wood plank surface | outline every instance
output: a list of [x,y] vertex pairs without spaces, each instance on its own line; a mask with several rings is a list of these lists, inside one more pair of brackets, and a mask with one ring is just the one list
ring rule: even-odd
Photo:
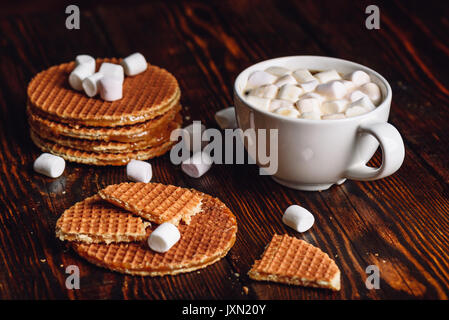
[[[365,29],[365,9],[370,1],[267,1],[233,0],[229,1],[209,1],[97,2],[80,1],[81,30],[65,29],[65,6],[56,1],[46,1],[40,6],[28,1],[5,5],[0,16],[0,299],[449,299],[449,75],[447,68],[449,53],[449,5],[439,1],[392,1],[378,2],[381,14],[381,30]],[[401,132],[406,148],[406,158],[400,170],[391,177],[371,182],[350,181],[322,192],[302,192],[282,187],[266,176],[259,176],[256,165],[216,165],[201,179],[190,178],[170,162],[168,155],[152,160],[153,181],[194,188],[220,198],[236,214],[239,229],[235,245],[223,260],[198,272],[162,278],[146,278],[121,275],[94,266],[81,259],[54,236],[55,221],[66,208],[110,184],[127,181],[123,167],[95,167],[69,163],[63,176],[55,180],[33,173],[32,162],[41,153],[30,140],[25,112],[27,82],[38,72],[52,65],[72,60],[76,54],[87,53],[97,57],[122,57],[136,51],[142,52],[152,64],[166,68],[176,76],[181,86],[185,121],[200,120],[208,127],[217,127],[213,117],[217,110],[233,105],[233,81],[240,71],[254,63],[273,57],[303,54],[333,56],[361,63],[381,73],[393,87],[393,100],[390,121]],[[342,272],[342,291],[336,292],[252,281],[246,275],[254,260],[258,258],[274,233],[289,234],[313,243],[334,258]],[[300,235],[281,223],[282,212],[291,204],[300,204],[315,213],[316,221],[312,230]],[[66,290],[66,265],[78,265],[81,273],[81,290]],[[366,267],[374,264],[380,268],[381,289],[369,290],[365,287]],[[381,159],[379,152],[370,162],[379,166]]]

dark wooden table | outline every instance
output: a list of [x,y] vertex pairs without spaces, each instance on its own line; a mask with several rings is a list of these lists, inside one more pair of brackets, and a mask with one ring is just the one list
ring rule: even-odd
[[[57,1],[36,1],[14,2],[0,9],[0,299],[347,299],[447,299],[449,295],[449,124],[449,10],[444,1],[399,1],[377,2],[381,15],[381,30],[365,29],[365,9],[369,1],[236,1],[134,2],[117,1],[94,4],[80,0],[81,30],[66,30],[65,25],[65,6]],[[30,140],[25,114],[26,86],[33,75],[52,65],[72,60],[76,54],[87,53],[97,57],[122,57],[139,50],[153,63],[171,71],[180,82],[186,117],[202,121],[209,127],[218,127],[213,119],[215,111],[233,104],[232,89],[234,78],[244,68],[267,58],[300,54],[333,56],[355,61],[375,69],[389,80],[394,92],[390,121],[402,133],[406,147],[406,157],[402,168],[393,176],[374,182],[349,182],[322,192],[300,192],[280,186],[267,176],[259,176],[256,165],[216,165],[201,179],[189,178],[170,162],[168,155],[152,160],[154,181],[192,187],[221,198],[237,216],[239,228],[236,244],[223,260],[199,272],[160,278],[147,278],[126,276],[93,266],[78,257],[54,237],[55,221],[65,209],[107,185],[127,180],[124,167],[95,167],[69,163],[63,176],[55,180],[33,173],[32,162],[41,153]],[[246,274],[274,233],[288,233],[318,246],[336,260],[342,272],[342,290],[338,293],[249,280]],[[280,218],[285,208],[291,204],[300,204],[315,213],[316,223],[310,231],[300,235],[283,225]],[[81,273],[81,290],[66,290],[66,265],[78,265]],[[380,268],[380,290],[368,290],[365,285],[366,267],[374,264]],[[377,153],[371,164],[378,165],[381,159]]]

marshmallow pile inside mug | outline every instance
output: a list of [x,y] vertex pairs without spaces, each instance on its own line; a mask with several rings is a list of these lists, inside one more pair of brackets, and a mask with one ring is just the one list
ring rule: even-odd
[[244,96],[247,103],[263,110],[288,117],[318,120],[332,120],[358,116],[373,110],[382,101],[382,95],[379,86],[371,81],[370,76],[365,72],[360,70],[344,75],[339,74],[336,70],[330,70],[315,72],[305,69],[292,70],[277,66],[272,66],[263,71],[254,71],[248,78],[244,92]]

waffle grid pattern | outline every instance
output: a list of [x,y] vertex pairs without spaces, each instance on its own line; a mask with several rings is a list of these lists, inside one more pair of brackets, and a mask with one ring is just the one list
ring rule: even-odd
[[[187,189],[174,186],[155,183],[122,183],[109,186],[104,189],[99,191],[99,195],[104,199],[114,204],[141,216],[150,221],[160,224],[164,222],[170,222],[177,225],[184,215],[189,217],[198,206],[201,201],[201,197],[195,193]],[[184,220],[188,223],[190,219],[188,218]]]
[[[127,77],[123,85],[124,97],[119,100],[111,102],[89,98],[84,93],[75,91],[69,87],[67,78],[75,66],[74,61],[49,68],[39,73],[31,80],[27,91],[30,104],[35,108],[47,115],[53,116],[63,122],[74,121],[81,124],[90,125],[93,121],[100,126],[106,126],[130,124],[144,121],[155,117],[160,114],[160,110],[174,101],[179,94],[179,88],[176,78],[164,69],[149,64],[147,71],[134,77]],[[121,61],[117,59],[97,59],[97,70],[103,61],[117,63]]]
[[146,239],[146,229],[150,224],[144,221],[139,217],[134,216],[128,212],[113,206],[103,200],[97,195],[95,195],[75,204],[75,205],[65,211],[58,220],[56,224],[56,233],[62,241],[67,238],[74,239],[83,237],[86,238],[86,236],[94,241],[101,241],[105,242],[112,241],[137,241]]
[[295,279],[304,282],[304,284],[310,283],[314,286],[327,286],[326,283],[331,283],[340,272],[334,261],[325,253],[318,248],[302,240],[286,235],[274,235],[270,243],[263,254],[261,260],[256,260],[248,275],[257,280],[270,280],[290,283],[289,280]]
[[146,243],[115,243],[107,245],[101,244],[94,244],[74,243],[74,248],[77,253],[92,263],[119,272],[137,275],[159,276],[169,274],[176,274],[203,268],[224,256],[234,243],[237,230],[237,225],[235,217],[221,201],[203,194],[202,212],[192,217],[191,223],[187,225],[180,225],[181,240],[166,253],[157,253],[149,249]]

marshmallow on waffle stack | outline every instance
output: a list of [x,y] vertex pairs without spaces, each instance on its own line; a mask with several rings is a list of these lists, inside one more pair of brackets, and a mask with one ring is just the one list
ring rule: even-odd
[[[225,256],[236,240],[237,223],[234,215],[220,200],[194,190],[154,183],[124,183],[116,185],[112,185],[102,190],[96,195],[76,204],[64,212],[55,225],[58,239],[70,241],[74,249],[79,255],[95,265],[119,272],[133,275],[150,276],[172,275],[204,268]],[[150,224],[147,218],[162,222],[171,221],[178,224],[178,229],[181,236],[179,241],[166,252],[162,253],[154,251],[149,247],[146,240],[157,227],[156,223]],[[121,206],[116,206],[102,199],[107,194],[108,199],[116,198],[113,202]],[[129,211],[121,207],[126,207]]]
[[325,253],[318,248],[302,240],[286,235],[274,235],[271,241],[265,250],[260,260],[256,260],[248,274],[254,280],[270,281],[305,286],[325,288],[337,291],[340,290],[340,270],[333,260]]
[[[69,161],[98,165],[124,165],[132,159],[144,160],[166,153],[174,143],[169,140],[171,130],[181,127],[182,122],[180,100],[180,90],[176,78],[164,69],[151,65],[143,72],[131,77],[126,77],[123,83],[123,98],[109,103],[98,97],[89,97],[84,93],[71,88],[68,81],[69,75],[75,67],[75,61],[55,66],[39,73],[29,83],[27,92],[28,96],[27,111],[31,135],[34,141],[41,149],[58,155]],[[121,59],[96,59],[97,71],[103,62],[119,64]]]

